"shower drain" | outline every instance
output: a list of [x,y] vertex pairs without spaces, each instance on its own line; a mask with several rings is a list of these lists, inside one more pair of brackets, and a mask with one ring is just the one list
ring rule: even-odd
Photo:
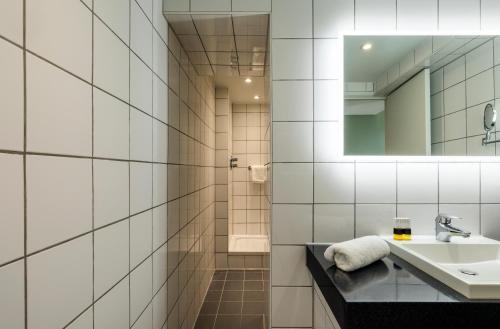
[[476,272],[471,270],[463,269],[459,269],[460,272],[464,274],[472,276],[475,276],[480,275]]

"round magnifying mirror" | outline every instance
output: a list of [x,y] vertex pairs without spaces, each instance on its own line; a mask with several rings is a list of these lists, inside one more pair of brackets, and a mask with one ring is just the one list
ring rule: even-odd
[[492,130],[495,126],[496,125],[497,113],[495,109],[492,104],[488,103],[485,108],[484,111],[484,128],[487,132],[488,131]]

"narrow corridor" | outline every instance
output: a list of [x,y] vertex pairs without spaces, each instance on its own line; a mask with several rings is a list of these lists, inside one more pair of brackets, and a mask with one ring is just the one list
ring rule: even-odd
[[265,270],[255,270],[237,271],[233,270],[231,271],[216,271],[214,275],[195,327],[195,329],[267,329],[269,310],[269,271]]

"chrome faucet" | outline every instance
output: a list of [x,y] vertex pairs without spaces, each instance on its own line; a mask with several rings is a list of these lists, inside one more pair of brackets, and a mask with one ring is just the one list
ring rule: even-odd
[[440,214],[435,218],[436,230],[436,240],[444,242],[450,242],[451,236],[461,236],[465,238],[469,238],[472,232],[465,231],[452,225],[452,220],[459,219],[461,217],[451,216],[444,214]]

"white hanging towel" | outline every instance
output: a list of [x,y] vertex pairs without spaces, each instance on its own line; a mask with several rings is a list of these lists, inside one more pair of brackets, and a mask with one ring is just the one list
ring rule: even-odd
[[251,178],[252,182],[256,183],[261,184],[265,183],[267,179],[267,170],[266,166],[260,165],[252,165],[251,168]]

